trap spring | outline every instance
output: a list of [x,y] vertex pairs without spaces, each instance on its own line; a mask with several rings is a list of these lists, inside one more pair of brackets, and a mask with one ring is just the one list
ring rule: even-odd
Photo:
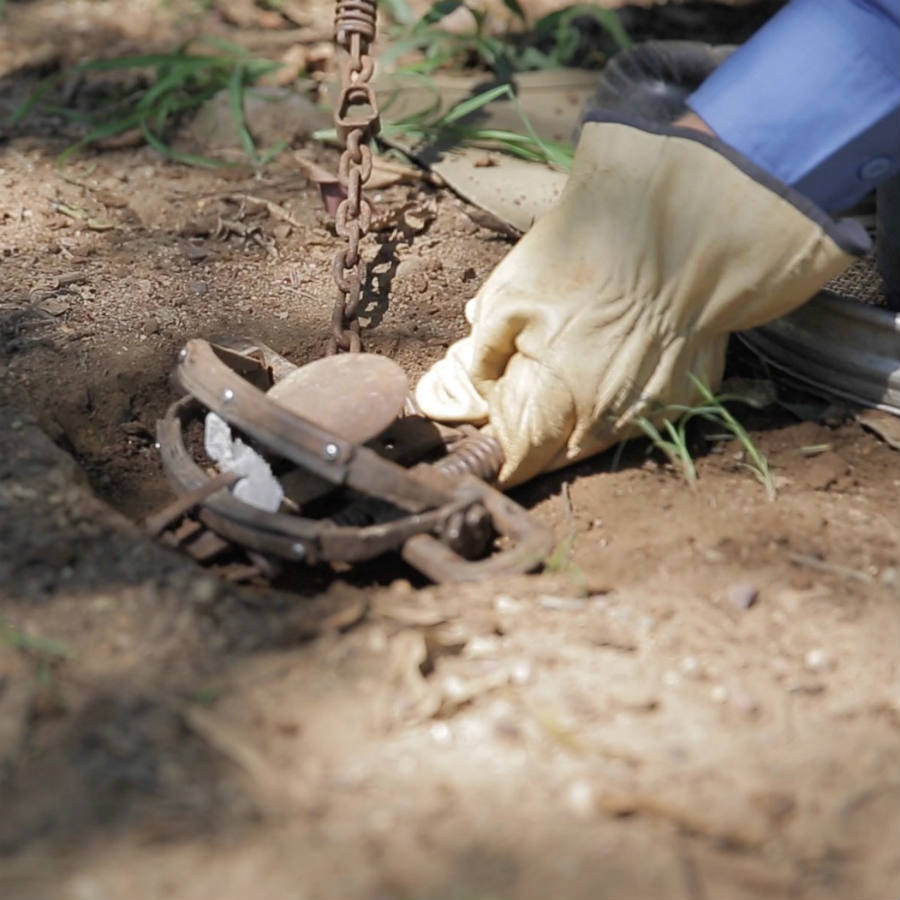
[[360,242],[371,225],[371,208],[363,197],[362,190],[372,171],[372,154],[368,142],[378,133],[380,126],[377,100],[370,83],[375,66],[367,51],[375,36],[376,22],[376,0],[338,0],[335,18],[335,41],[347,51],[348,59],[341,69],[341,87],[334,118],[337,134],[344,146],[340,159],[338,173],[339,183],[345,194],[336,211],[335,228],[338,235],[346,240],[346,245],[336,252],[333,263],[333,277],[338,291],[332,314],[332,333],[326,350],[329,355],[342,351],[357,352],[361,350],[359,318],[360,306],[367,281],[367,265],[360,252]]
[[[354,363],[352,375],[374,375],[373,391],[379,392],[378,379],[392,381],[389,359],[362,354],[349,358],[337,356],[310,364],[323,370],[323,392],[317,393],[304,373],[267,348],[249,344],[238,350],[193,339],[181,350],[175,375],[187,395],[172,405],[156,430],[163,466],[180,499],[153,519],[152,528],[161,532],[189,513],[221,539],[219,549],[235,543],[264,560],[356,562],[398,550],[406,561],[434,581],[472,581],[495,575],[525,572],[537,566],[551,550],[552,534],[530,518],[522,507],[474,475],[459,473],[476,465],[497,471],[499,452],[489,459],[489,442],[414,416],[401,416],[365,443],[355,443],[298,413],[327,407],[324,391],[332,390],[341,359]],[[249,477],[245,471],[209,475],[188,451],[184,433],[205,419],[208,436],[211,415],[223,420],[251,443],[243,444],[279,473],[281,486],[290,485],[273,509],[236,497],[235,484]],[[437,451],[447,454],[432,464],[418,463],[406,469],[399,463]],[[289,389],[293,373],[301,375],[302,391]],[[384,425],[377,414],[363,433]],[[490,553],[496,537],[506,544],[501,552]],[[387,395],[403,398],[388,385]]]

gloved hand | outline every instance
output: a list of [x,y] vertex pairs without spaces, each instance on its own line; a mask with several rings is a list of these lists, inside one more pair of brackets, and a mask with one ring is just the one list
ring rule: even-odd
[[416,400],[425,414],[439,421],[481,423],[498,439],[506,455],[499,482],[506,487],[596,453],[640,431],[634,418],[645,415],[657,422],[666,417],[669,404],[693,404],[699,399],[691,373],[715,390],[720,384],[728,333],[757,326],[799,306],[868,247],[868,238],[855,222],[835,222],[795,192],[773,180],[715,140],[662,125],[658,133],[620,122],[586,122],[567,185],[556,207],[534,225],[492,273],[465,311],[473,329],[424,375],[417,387]]

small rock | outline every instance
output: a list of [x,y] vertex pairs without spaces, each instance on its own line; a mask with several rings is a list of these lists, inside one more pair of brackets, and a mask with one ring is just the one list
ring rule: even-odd
[[426,267],[425,261],[421,258],[417,256],[410,256],[401,260],[398,265],[396,272],[396,277],[401,279],[410,277],[424,272]]
[[403,597],[407,597],[414,592],[411,583],[406,579],[400,578],[392,581],[388,587],[389,592],[394,596]]
[[209,290],[208,284],[202,280],[192,280],[188,282],[188,290],[196,296],[201,297],[206,295]]
[[717,703],[725,703],[729,698],[729,694],[727,689],[724,685],[716,684],[710,690],[710,699]]
[[470,266],[465,269],[462,276],[462,281],[466,282],[474,280],[477,276],[476,270]]
[[500,648],[500,642],[498,637],[494,635],[474,635],[466,644],[463,650],[463,655],[468,658],[489,658],[497,656]]
[[55,317],[63,314],[69,310],[70,306],[69,302],[62,298],[52,296],[47,298],[39,303],[39,308],[50,315]]
[[856,418],[863,428],[875,434],[893,448],[900,450],[900,421],[895,416],[880,410],[868,409],[857,414]]
[[751,582],[737,582],[729,587],[726,594],[728,603],[735,608],[739,610],[744,610],[748,609],[756,603],[759,593],[758,587]]
[[595,813],[596,801],[593,787],[587,780],[579,779],[569,784],[565,791],[565,804],[572,814],[581,819],[587,819]]
[[217,582],[211,577],[204,577],[195,580],[191,585],[190,592],[193,600],[198,606],[205,607],[213,601],[218,593],[219,587]]
[[[258,147],[265,149],[284,141],[291,143],[306,140],[315,130],[330,125],[330,116],[309,99],[288,89],[264,86],[245,91],[243,105],[244,125],[254,138]],[[177,141],[188,149],[197,150],[207,155],[216,155],[243,148],[243,139],[231,109],[232,99],[229,90],[222,90],[204,104],[181,131]]]
[[160,328],[160,322],[155,318],[150,316],[144,323],[143,328],[144,334],[155,334],[159,332]]
[[580,611],[586,609],[586,601],[581,598],[556,596],[550,595],[543,595],[537,598],[538,605],[546,609],[562,611]]
[[747,716],[755,716],[760,710],[759,704],[755,697],[742,689],[739,688],[731,691],[728,698],[732,707],[738,712]]
[[500,612],[519,612],[522,608],[522,603],[511,596],[507,594],[501,594],[496,597],[494,601],[495,609]]
[[631,683],[623,681],[621,685],[617,687],[615,694],[615,702],[618,707],[634,712],[651,712],[657,710],[661,704],[658,696],[649,685]]
[[450,743],[452,739],[452,733],[448,724],[444,722],[435,722],[430,726],[429,731],[431,737],[434,742],[440,745],[446,745]]
[[530,662],[526,660],[518,660],[513,665],[510,671],[510,679],[513,684],[520,685],[525,685],[531,681],[533,674],[533,670]]
[[441,686],[444,698],[452,703],[460,704],[472,698],[472,691],[470,687],[463,679],[456,675],[448,675],[443,681]]
[[701,665],[697,658],[692,656],[686,656],[679,661],[679,668],[684,675],[693,678],[703,678],[703,670]]
[[815,648],[808,651],[804,658],[804,666],[811,671],[825,671],[833,667],[833,662],[827,651],[821,648]]
[[187,244],[183,246],[183,253],[188,260],[196,262],[206,259],[210,254],[210,250],[204,247]]

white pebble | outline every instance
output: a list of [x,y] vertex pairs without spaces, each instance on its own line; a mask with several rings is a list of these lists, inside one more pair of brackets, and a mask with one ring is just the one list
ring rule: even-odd
[[699,661],[694,656],[687,656],[682,658],[679,664],[681,670],[685,675],[693,677],[699,677],[702,673]]
[[507,594],[502,594],[495,597],[494,605],[497,610],[503,612],[515,612],[521,610],[522,604],[511,596]]
[[498,652],[500,643],[498,637],[491,635],[475,635],[467,642],[463,651],[463,655],[468,658],[488,658],[496,656]]
[[585,819],[593,815],[595,811],[595,799],[593,786],[586,780],[580,779],[573,782],[565,790],[565,803],[570,812],[579,818]]
[[442,691],[444,696],[447,700],[455,703],[459,703],[469,699],[470,691],[465,682],[458,675],[449,675],[442,681]]
[[430,727],[429,732],[432,739],[439,745],[446,745],[450,743],[452,739],[452,733],[449,725],[445,722],[435,722]]
[[541,595],[537,600],[538,605],[546,609],[561,611],[579,611],[584,609],[586,605],[586,600],[579,598],[568,597],[549,595]]
[[526,660],[518,660],[512,667],[510,675],[511,680],[514,684],[521,685],[526,684],[532,679],[533,671],[531,664]]
[[724,685],[716,684],[710,690],[710,697],[714,702],[721,703],[725,703],[728,699],[728,692]]
[[832,662],[831,658],[825,650],[821,648],[815,648],[808,651],[804,658],[804,664],[807,669],[811,671],[823,671],[832,667]]

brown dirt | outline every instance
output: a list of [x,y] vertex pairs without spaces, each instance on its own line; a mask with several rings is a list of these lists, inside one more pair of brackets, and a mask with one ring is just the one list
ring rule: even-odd
[[[807,401],[811,422],[773,408],[747,421],[779,480],[774,503],[741,465],[738,446],[712,443],[700,457],[695,491],[640,443],[524,486],[515,496],[574,547],[561,571],[464,587],[426,585],[394,558],[344,574],[302,569],[278,589],[229,585],[145,537],[134,522],[169,498],[152,443],[153,422],[174,395],[168,380],[174,353],[186,337],[248,332],[300,363],[319,357],[327,331],[333,237],[317,195],[286,154],[261,173],[200,171],[166,163],[143,148],[105,152],[59,170],[54,156],[66,142],[40,124],[0,145],[0,400],[0,897],[667,897],[896,897],[900,888],[898,641],[898,469],[896,453],[842,410]],[[386,209],[413,197],[434,208],[429,226],[412,236],[386,231],[372,241],[383,271],[367,348],[394,357],[414,378],[464,331],[462,304],[510,246],[447,192],[413,184],[383,191]],[[86,4],[98,28],[79,26],[80,44],[41,29],[72,3],[9,3],[0,52],[4,70],[135,39],[149,21],[163,41],[185,24],[139,5],[126,35],[121,4]],[[266,198],[290,213],[295,225],[282,222],[243,195]],[[21,73],[3,81],[3,109],[22,92]],[[300,144],[303,153],[333,167],[332,152]],[[27,55],[19,37],[43,34]]]

